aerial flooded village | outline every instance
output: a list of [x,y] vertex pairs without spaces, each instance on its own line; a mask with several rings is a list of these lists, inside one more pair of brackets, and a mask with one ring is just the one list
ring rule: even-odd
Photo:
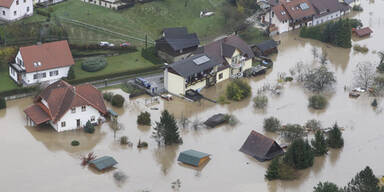
[[2,154],[0,191],[68,191],[181,192],[204,191],[247,192],[384,192],[383,142],[384,76],[384,30],[383,19],[384,1],[375,0],[100,0],[0,0],[0,150]]

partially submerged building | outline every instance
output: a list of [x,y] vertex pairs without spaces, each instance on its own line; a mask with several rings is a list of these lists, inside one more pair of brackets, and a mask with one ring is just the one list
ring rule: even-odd
[[211,117],[204,122],[204,125],[209,126],[207,127],[213,128],[222,124],[226,122],[227,121],[226,116],[225,114],[219,113],[220,114],[216,114]]
[[230,78],[238,78],[243,76],[243,72],[252,67],[252,61],[255,56],[249,45],[236,35],[231,35],[208,44],[194,52],[192,56],[166,66],[164,73],[164,82],[166,90],[171,93],[177,95],[184,95],[188,89],[198,91],[207,86],[212,86],[220,82]]
[[95,168],[99,171],[103,171],[107,169],[109,169],[119,163],[112,157],[108,156],[104,156],[90,161],[89,164],[91,166]]
[[182,162],[182,163],[198,167],[206,162],[210,159],[210,155],[206,153],[201,152],[194,150],[191,149],[191,150],[184,151],[179,154],[178,161]]
[[157,51],[158,56],[166,61],[166,62],[171,63],[179,61],[185,58],[197,49],[200,43],[196,33],[188,33],[187,28],[185,27],[178,27],[176,28],[167,28],[163,29],[161,38],[155,41],[155,47]]
[[277,156],[285,154],[284,153],[284,152],[277,142],[272,139],[265,136],[257,132],[252,130],[250,134],[245,142],[240,149],[240,151],[246,154],[251,156],[256,159],[260,161],[263,161],[270,160]]
[[108,112],[105,105],[101,92],[91,85],[87,84],[73,86],[62,80],[60,80],[50,85],[41,92],[34,100],[34,104],[26,109],[24,110],[27,120],[27,125],[32,126],[36,126],[47,123],[52,126],[55,130],[59,132],[81,128],[85,126],[88,121],[94,124],[100,124],[101,120]]
[[273,40],[267,40],[260,43],[256,44],[253,46],[251,46],[253,51],[254,51],[255,55],[260,56],[267,56],[271,54],[279,52],[278,51],[277,47],[279,43]]

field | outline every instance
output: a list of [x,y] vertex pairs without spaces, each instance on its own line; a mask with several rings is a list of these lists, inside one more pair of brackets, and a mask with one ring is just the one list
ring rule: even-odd
[[10,90],[19,88],[17,86],[9,76],[8,71],[9,70],[5,68],[1,68],[0,71],[0,83],[1,81],[0,88],[0,92]]

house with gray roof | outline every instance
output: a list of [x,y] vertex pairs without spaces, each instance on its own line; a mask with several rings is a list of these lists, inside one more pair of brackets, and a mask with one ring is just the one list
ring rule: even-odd
[[183,27],[179,27],[175,28],[167,28],[163,29],[161,38],[155,41],[155,47],[157,51],[158,56],[165,60],[166,62],[171,63],[178,61],[184,58],[197,49],[200,43],[199,39],[195,33],[188,33],[187,28]]
[[200,166],[209,160],[209,154],[194,150],[190,149],[192,150],[187,150],[180,153],[178,159],[178,161],[183,163],[189,165],[197,167]]
[[346,10],[343,2],[339,2],[338,0],[309,0],[315,9],[317,14],[313,17],[313,26],[324,23],[325,22],[339,18],[347,12],[350,10],[348,9]]

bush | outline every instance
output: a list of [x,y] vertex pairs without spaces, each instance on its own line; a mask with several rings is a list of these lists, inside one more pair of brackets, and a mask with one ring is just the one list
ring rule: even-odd
[[341,188],[340,190],[339,188],[336,184],[328,182],[323,182],[325,183],[320,182],[316,187],[315,186],[313,192],[342,192]]
[[76,78],[75,73],[73,67],[74,66],[71,66],[68,72],[67,80],[68,78],[68,80],[72,80]]
[[313,119],[312,120],[308,120],[305,125],[305,129],[306,128],[311,131],[316,131],[321,129],[321,122],[317,120]]
[[148,143],[144,141],[139,140],[137,147],[138,148],[144,148],[148,147]]
[[81,65],[82,70],[89,72],[94,72],[99,71],[105,68],[107,64],[105,57],[92,57],[84,59]]
[[315,134],[315,139],[311,141],[312,146],[314,151],[314,154],[317,156],[321,156],[327,154],[328,151],[327,144],[324,134],[322,131],[318,130]]
[[74,140],[71,142],[71,146],[79,146],[80,144],[80,142],[76,140]]
[[150,115],[151,117],[150,113],[146,112],[141,112],[137,119],[137,123],[140,125],[145,125],[150,126],[151,124],[151,120]]
[[219,97],[217,101],[218,103],[223,105],[224,104],[229,104],[230,103],[224,95],[223,95],[219,96]]
[[285,77],[284,81],[289,82],[293,81],[293,77]]
[[128,137],[126,136],[122,136],[120,139],[120,144],[125,145],[129,144],[130,143]]
[[228,85],[226,90],[227,98],[231,100],[238,101],[240,101],[246,98],[251,95],[251,88],[245,81],[239,80],[234,80]]
[[344,143],[344,141],[342,135],[342,134],[337,123],[335,123],[331,130],[328,134],[329,134],[327,140],[328,146],[332,148],[339,148],[343,147]]
[[275,117],[272,117],[264,119],[264,124],[263,126],[265,131],[271,132],[275,132],[281,129],[281,125],[280,121],[276,118]]
[[274,158],[269,165],[266,173],[265,176],[266,179],[271,180],[279,179],[280,178],[279,173],[279,158]]
[[327,100],[324,96],[317,94],[318,95],[314,95],[309,98],[309,107],[313,108],[314,109],[324,109],[327,105]]
[[116,107],[121,107],[123,106],[125,101],[124,97],[118,94],[114,95],[113,96],[111,102],[112,105]]
[[114,94],[110,92],[105,92],[107,93],[103,93],[103,97],[106,101],[111,102],[112,100],[112,96],[113,98]]
[[314,161],[314,154],[312,149],[308,142],[309,141],[305,141],[301,138],[293,141],[293,142],[288,148],[286,153],[285,154],[284,158],[284,162],[293,167],[296,169],[304,169],[312,166]]
[[[372,107],[377,107],[378,103],[377,104],[377,99],[374,99],[372,103],[371,104]],[[1,109],[1,105],[0,103],[0,107]]]
[[238,123],[238,119],[233,115],[229,114],[225,114],[225,122],[232,126],[234,126]]
[[157,55],[155,47],[148,47],[147,49],[143,48],[141,53],[142,57],[154,64],[162,64],[163,62]]
[[363,11],[363,8],[359,5],[354,5],[352,9],[354,10],[352,11]]
[[36,13],[43,16],[50,17],[51,15],[51,14],[50,10],[42,8],[38,8],[34,10],[36,11]]
[[361,46],[357,44],[353,46],[353,49],[358,52],[365,53],[366,53],[370,50],[365,46]]
[[85,126],[84,128],[84,132],[92,134],[96,131],[95,130],[94,125],[89,121],[88,121]]
[[286,164],[278,157],[277,157],[273,159],[267,170],[265,177],[266,179],[271,180],[279,179],[284,180],[292,180],[298,177],[294,169]]
[[264,95],[258,95],[253,99],[254,103],[254,107],[259,109],[263,109],[267,106],[268,102],[268,98]]
[[283,125],[283,129],[281,129],[281,134],[284,139],[288,141],[292,141],[296,139],[302,138],[305,134],[305,131],[301,125],[297,124],[288,124],[284,126]]
[[127,82],[123,85],[122,89],[124,92],[129,93],[129,98],[131,98],[139,96],[144,94],[147,92],[144,89],[135,84],[128,82]]
[[6,107],[6,102],[5,98],[0,97],[0,109],[5,109]]

